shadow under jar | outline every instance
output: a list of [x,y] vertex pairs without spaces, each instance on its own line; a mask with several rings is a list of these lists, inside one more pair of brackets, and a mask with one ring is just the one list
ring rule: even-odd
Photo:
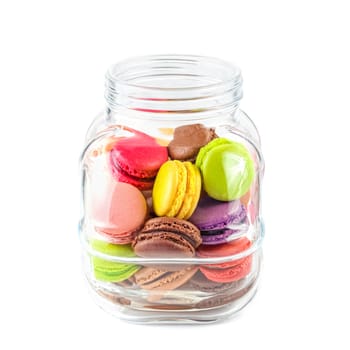
[[247,304],[256,292],[261,262],[261,245],[263,233],[260,205],[260,192],[264,166],[257,129],[247,115],[238,108],[242,93],[241,71],[235,66],[217,59],[197,56],[160,55],[130,59],[112,66],[106,74],[106,110],[94,120],[87,133],[85,149],[81,157],[83,214],[80,225],[84,269],[92,296],[101,307],[119,318],[138,323],[201,323],[218,321],[233,315]]

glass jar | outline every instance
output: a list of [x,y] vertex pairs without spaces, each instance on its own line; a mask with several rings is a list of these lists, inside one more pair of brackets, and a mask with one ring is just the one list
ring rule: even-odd
[[85,274],[94,299],[103,309],[125,320],[142,323],[151,322],[184,323],[217,321],[234,314],[248,303],[256,293],[261,261],[261,245],[263,234],[260,200],[260,189],[264,167],[258,131],[249,117],[238,107],[242,94],[242,78],[238,67],[217,59],[197,56],[159,55],[130,59],[112,66],[106,74],[106,110],[94,120],[87,133],[86,144],[81,158],[83,207],[80,229]]

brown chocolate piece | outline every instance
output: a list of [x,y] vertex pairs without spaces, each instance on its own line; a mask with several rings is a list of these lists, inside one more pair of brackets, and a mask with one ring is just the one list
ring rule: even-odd
[[195,161],[197,155],[200,149],[212,140],[217,137],[213,128],[207,128],[201,124],[193,124],[191,125],[185,125],[175,128],[173,140],[169,143],[168,147],[168,151],[171,159],[186,161]]

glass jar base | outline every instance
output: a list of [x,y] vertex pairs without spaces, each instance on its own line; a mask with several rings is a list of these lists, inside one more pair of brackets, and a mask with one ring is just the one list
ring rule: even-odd
[[200,324],[220,322],[232,317],[245,307],[253,298],[256,294],[258,285],[257,280],[252,281],[238,296],[232,295],[232,300],[224,304],[211,307],[205,307],[204,303],[202,308],[196,307],[190,304],[186,305],[162,305],[158,306],[150,304],[151,305],[139,304],[133,300],[128,299],[95,287],[93,284],[89,283],[89,291],[96,304],[108,313],[122,320],[133,323],[140,324]]

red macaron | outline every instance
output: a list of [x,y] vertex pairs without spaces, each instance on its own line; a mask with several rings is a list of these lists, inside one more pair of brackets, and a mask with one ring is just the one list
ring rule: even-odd
[[[218,264],[205,265],[201,265],[200,269],[207,279],[216,282],[223,283],[227,283],[239,280],[248,275],[251,270],[252,262],[252,255],[239,259]],[[199,257],[208,258],[222,257],[229,256],[244,252],[246,250],[251,246],[251,242],[246,236],[227,243],[218,245],[201,245],[196,252]]]
[[117,181],[131,184],[141,190],[152,189],[155,177],[161,165],[168,160],[168,154],[167,147],[161,146],[155,139],[148,135],[131,129],[128,129],[132,136],[128,137],[122,138],[116,142],[113,148],[110,152],[110,163],[112,174]]

